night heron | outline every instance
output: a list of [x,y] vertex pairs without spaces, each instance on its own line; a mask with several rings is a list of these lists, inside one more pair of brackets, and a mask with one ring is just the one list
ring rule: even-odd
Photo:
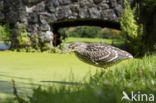
[[88,43],[78,42],[74,42],[69,45],[68,49],[61,52],[62,53],[70,52],[74,52],[78,58],[84,62],[91,64],[95,66],[102,67],[104,68],[110,66],[115,63],[124,59],[129,59],[134,57],[129,53],[126,51],[120,49],[116,47],[102,43]]

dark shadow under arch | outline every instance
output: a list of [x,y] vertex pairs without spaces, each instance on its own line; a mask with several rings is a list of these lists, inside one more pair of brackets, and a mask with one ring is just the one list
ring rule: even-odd
[[58,31],[59,29],[65,27],[80,26],[97,26],[111,28],[120,30],[120,24],[117,22],[109,21],[98,19],[78,19],[76,20],[62,20],[52,23],[51,25],[53,29],[54,37],[53,45],[56,46],[60,44],[61,43],[60,36],[59,32]]

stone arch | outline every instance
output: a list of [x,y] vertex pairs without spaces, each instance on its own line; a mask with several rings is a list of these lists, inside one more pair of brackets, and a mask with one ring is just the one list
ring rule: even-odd
[[48,41],[51,45],[51,47],[53,47],[52,42],[53,40],[52,35],[53,37],[53,32],[57,34],[57,28],[60,27],[62,21],[64,26],[68,26],[70,23],[70,26],[75,25],[93,25],[115,28],[119,29],[120,27],[119,23],[120,21],[120,16],[124,7],[123,4],[123,0],[0,0],[0,21],[8,22],[12,24],[13,37],[12,40],[15,44],[17,44],[16,40],[17,42],[18,31],[20,27],[20,24],[24,24],[25,28],[29,34],[30,38],[33,38],[34,33],[38,34],[39,38],[43,41]]

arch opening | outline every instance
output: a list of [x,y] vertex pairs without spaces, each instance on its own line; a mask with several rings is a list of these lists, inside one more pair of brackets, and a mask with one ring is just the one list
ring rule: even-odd
[[53,45],[56,46],[62,43],[60,36],[61,38],[61,34],[58,32],[60,28],[70,27],[83,26],[96,26],[104,28],[104,27],[109,28],[120,30],[120,24],[116,22],[109,21],[98,19],[80,19],[76,20],[62,20],[55,22],[52,24],[51,25],[53,29],[54,36]]

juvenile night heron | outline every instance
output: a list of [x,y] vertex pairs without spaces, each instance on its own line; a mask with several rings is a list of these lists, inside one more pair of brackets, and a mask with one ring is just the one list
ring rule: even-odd
[[74,52],[77,56],[78,58],[84,62],[91,64],[95,66],[101,67],[106,68],[104,67],[110,66],[118,61],[125,59],[133,58],[133,56],[129,53],[126,51],[120,49],[116,47],[102,43],[87,43],[79,42],[75,42],[70,44],[67,50],[62,51],[62,53],[69,52]]

